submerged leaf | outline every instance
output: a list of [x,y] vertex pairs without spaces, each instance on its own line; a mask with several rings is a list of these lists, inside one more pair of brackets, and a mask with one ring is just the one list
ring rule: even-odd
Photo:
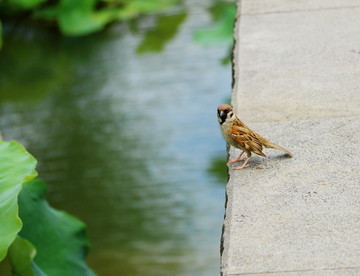
[[0,261],[5,257],[9,246],[13,242],[21,228],[22,223],[18,215],[18,195],[22,187],[22,184],[35,177],[37,173],[35,170],[36,162],[35,158],[28,153],[22,145],[14,141],[8,142],[0,141],[0,154],[1,158],[0,171],[0,248]]
[[146,33],[143,40],[137,48],[137,53],[154,52],[160,52],[165,47],[166,43],[170,41],[176,34],[182,22],[183,23],[187,16],[186,12],[174,15],[169,15],[161,16],[157,19],[156,26],[151,30]]
[[89,247],[89,244],[86,238],[85,224],[64,212],[58,211],[51,207],[44,198],[46,188],[45,183],[38,179],[35,179],[25,185],[19,196],[19,213],[24,225],[19,235],[28,240],[37,248],[37,254],[34,260],[39,268],[48,275],[85,276],[94,276],[95,274],[87,265],[85,261],[85,257]]
[[212,27],[202,29],[195,31],[194,35],[194,39],[199,43],[206,46],[207,45],[228,43],[232,43],[233,39],[233,26],[235,18],[236,12],[236,7],[234,3],[220,2],[214,5],[210,10],[210,12],[215,23]]

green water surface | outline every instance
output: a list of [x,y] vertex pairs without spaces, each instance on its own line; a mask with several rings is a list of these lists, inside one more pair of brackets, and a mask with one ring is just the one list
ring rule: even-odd
[[[150,26],[156,24],[156,18],[151,16],[143,19],[135,29],[129,24],[118,24],[99,34],[78,38],[61,37],[55,33],[27,27],[8,26],[4,47],[0,53],[0,130],[5,140],[19,140],[39,161],[38,168],[39,176],[49,184],[48,199],[53,206],[77,216],[88,225],[88,235],[92,245],[88,260],[89,264],[99,275],[108,276],[126,275],[135,276],[141,275],[168,276],[173,275],[206,276],[219,275],[220,241],[224,210],[224,190],[226,181],[225,144],[221,138],[216,116],[216,107],[230,97],[231,89],[231,65],[220,65],[229,48],[222,46],[204,47],[193,41],[194,29],[210,26],[211,18],[207,10],[212,1],[206,0],[190,6],[178,30],[161,49],[147,45],[151,49],[156,48],[159,52],[139,51],[145,44],[144,39]],[[182,11],[168,14],[179,15]]]

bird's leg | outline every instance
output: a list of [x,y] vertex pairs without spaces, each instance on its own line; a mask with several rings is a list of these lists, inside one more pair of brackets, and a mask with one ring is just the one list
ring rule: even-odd
[[242,151],[238,157],[236,159],[228,161],[227,164],[232,164],[240,161],[244,161],[246,159],[240,157],[244,154],[244,151]]
[[247,157],[243,165],[234,167],[232,167],[232,169],[237,170],[239,170],[250,166],[251,165],[247,165],[248,160],[249,162],[250,157],[251,156]]

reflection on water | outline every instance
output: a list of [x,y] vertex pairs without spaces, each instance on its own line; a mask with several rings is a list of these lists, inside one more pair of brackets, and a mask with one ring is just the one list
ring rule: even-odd
[[218,64],[227,49],[219,48],[203,48],[192,42],[194,28],[206,26],[210,20],[205,8],[211,1],[203,1],[201,5],[193,5],[175,38],[158,54],[135,55],[135,50],[142,38],[130,32],[122,25],[115,26],[106,33],[79,39],[60,38],[49,34],[43,37],[35,32],[27,37],[15,35],[0,54],[0,128],[5,139],[15,139],[25,144],[39,161],[38,170],[40,175],[49,185],[48,199],[54,207],[63,209],[77,216],[88,224],[89,237],[93,246],[89,256],[89,264],[100,275],[106,276],[121,275],[176,275],[207,276],[219,274],[219,246],[224,209],[224,185],[226,181],[225,148],[218,129],[215,110],[218,104],[224,101],[230,92],[231,69]]

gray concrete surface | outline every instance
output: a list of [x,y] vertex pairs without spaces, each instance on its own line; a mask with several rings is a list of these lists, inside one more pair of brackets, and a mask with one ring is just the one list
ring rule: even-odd
[[[232,275],[360,275],[360,6],[348,8],[358,1],[302,1],[301,11],[296,1],[254,0],[243,0],[240,4],[239,13],[244,12],[237,20],[236,29],[235,66],[235,83],[232,100],[236,114],[253,129],[272,141],[287,148],[294,153],[294,158],[285,158],[280,151],[266,149],[267,158],[253,156],[249,163],[252,168],[236,171],[229,170],[230,178],[226,188],[227,202],[222,241],[221,273],[225,276]],[[230,148],[231,159],[235,157],[240,151]]]
[[[250,124],[254,129],[292,151],[296,157],[292,158],[285,158],[280,151],[272,150],[265,150],[268,158],[254,156],[250,162],[252,168],[239,171],[230,171],[230,180],[227,187],[228,201],[225,229],[225,250],[223,256],[223,275],[235,275],[243,273],[333,269],[337,268],[346,269],[360,267],[360,139],[354,134],[360,131],[360,117],[343,118],[259,123]],[[235,158],[239,151],[231,150],[231,158]]]
[[[237,48],[235,52],[238,66],[236,73],[238,80],[233,98],[233,102],[238,112],[245,120],[258,121],[286,120],[349,116],[360,115],[359,101],[353,101],[359,98],[360,85],[359,81],[360,71],[360,1],[359,6],[351,8],[323,9],[304,12],[274,13],[251,15],[242,15],[238,21],[237,32]],[[251,3],[255,0],[242,0],[241,6]],[[293,1],[278,1],[284,3]],[[313,1],[321,3],[327,1]]]

